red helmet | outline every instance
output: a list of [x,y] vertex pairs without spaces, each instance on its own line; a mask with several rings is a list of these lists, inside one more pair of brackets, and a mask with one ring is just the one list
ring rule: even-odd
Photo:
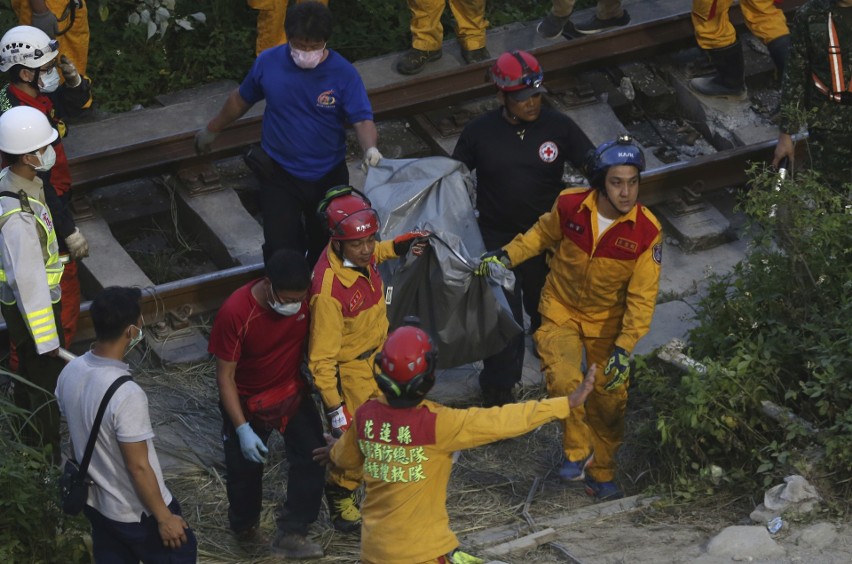
[[339,186],[329,190],[319,207],[320,214],[324,217],[331,238],[337,240],[356,240],[375,234],[379,230],[380,224],[378,214],[367,197],[350,186]]
[[437,351],[428,334],[418,327],[420,321],[415,317],[406,317],[403,326],[391,332],[384,345],[381,353],[376,356],[376,367],[375,376],[380,389],[384,392],[391,407],[409,407],[417,404],[423,399],[434,384],[435,378],[434,373],[437,357]]
[[542,85],[543,79],[543,72],[538,62],[534,56],[524,51],[513,51],[504,53],[498,57],[490,71],[491,78],[499,90],[506,92],[517,92],[526,89],[532,89],[531,95],[537,92],[546,92]]

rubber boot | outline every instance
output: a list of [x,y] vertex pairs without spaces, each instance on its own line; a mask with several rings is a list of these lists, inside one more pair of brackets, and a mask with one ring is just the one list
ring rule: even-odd
[[717,73],[711,76],[694,78],[689,81],[690,88],[697,93],[706,96],[723,98],[740,101],[745,100],[747,96],[744,78],[744,62],[741,42],[737,41],[733,44],[723,48],[706,50]]
[[783,80],[785,66],[788,58],[792,43],[790,34],[785,34],[771,41],[766,45],[769,51],[771,57],[777,69],[779,79]]

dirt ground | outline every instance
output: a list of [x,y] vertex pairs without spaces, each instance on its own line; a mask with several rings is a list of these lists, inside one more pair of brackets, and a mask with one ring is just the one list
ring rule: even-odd
[[[561,458],[558,424],[550,423],[525,436],[462,452],[455,466],[449,487],[448,506],[452,526],[466,550],[483,556],[485,549],[510,539],[493,540],[493,533],[511,525],[519,529],[515,536],[531,534],[522,515],[525,508],[538,529],[592,511],[592,517],[556,528],[557,541],[571,556],[549,544],[493,559],[511,564],[579,561],[585,564],[697,562],[701,564],[719,564],[733,560],[709,557],[704,551],[707,541],[727,526],[749,524],[748,513],[763,499],[760,491],[755,499],[706,498],[688,505],[676,505],[664,497],[648,506],[607,516],[593,513],[606,505],[594,503],[581,488],[564,486],[554,472]],[[170,489],[177,496],[199,540],[199,561],[214,563],[269,563],[282,561],[269,553],[265,544],[240,545],[227,527],[227,505],[214,365],[210,363],[176,369],[140,369],[135,378],[147,391],[157,435],[156,444]],[[789,522],[774,538],[786,551],[786,556],[753,562],[802,563],[852,563],[852,528],[849,523],[837,523],[837,536],[827,547],[797,543],[798,535],[814,521],[831,521],[827,515],[797,523]],[[261,520],[262,535],[268,539],[275,533],[275,507],[285,494],[286,466],[281,438],[273,434],[264,481],[264,508]],[[310,532],[325,548],[327,556],[320,563],[358,562],[358,538],[333,531],[324,508]],[[640,446],[627,442],[621,453],[622,474],[618,479],[628,496],[641,495],[648,476],[654,474]],[[525,397],[541,396],[540,389],[528,389]]]

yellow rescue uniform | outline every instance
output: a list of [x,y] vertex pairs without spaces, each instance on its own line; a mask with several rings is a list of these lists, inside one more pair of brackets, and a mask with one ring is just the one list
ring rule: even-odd
[[[371,264],[366,268],[368,276],[356,269],[343,266],[343,262],[328,244],[314,269],[310,299],[311,323],[308,353],[308,364],[326,410],[334,409],[343,401],[351,414],[368,399],[381,395],[373,375],[374,358],[386,339],[389,325],[382,281],[376,264],[397,257],[393,249],[393,240],[376,243]],[[334,483],[352,491],[360,482],[360,473],[336,474],[332,471],[331,478]]]
[[[248,7],[259,11],[257,22],[256,55],[269,48],[287,43],[287,38],[284,26],[289,0],[247,0]],[[329,0],[316,0],[327,6]],[[295,3],[300,3],[305,0],[299,0]]]
[[[733,0],[692,0],[692,20],[698,45],[705,50],[722,48],[732,45],[737,38],[735,29],[729,18],[729,13]],[[785,15],[772,0],[740,0],[739,6],[749,30],[766,44],[781,36],[789,34]]]
[[394,409],[382,398],[368,401],[355,412],[352,426],[332,448],[330,456],[335,466],[347,469],[362,469],[367,494],[362,505],[361,561],[365,563],[400,564],[435,562],[459,546],[458,539],[450,528],[446,505],[447,488],[455,451],[521,435],[555,419],[564,419],[571,411],[566,397],[507,405],[497,408],[452,409],[426,400],[413,408]]
[[[70,4],[76,0],[46,0],[47,9],[59,19],[67,16],[65,20],[57,22],[60,33],[67,28],[66,32],[61,35],[57,36],[60,46],[60,54],[68,57],[74,64],[81,76],[86,76],[90,36],[86,0],[81,0],[75,10],[75,18],[73,24],[68,28],[70,21]],[[31,25],[32,19],[32,13],[29,0],[12,0],[12,7],[18,18],[20,25]]]
[[615,472],[614,456],[623,439],[623,422],[627,399],[626,385],[608,393],[603,388],[608,381],[603,370],[616,345],[631,352],[637,342],[649,329],[658,291],[662,247],[661,226],[652,213],[639,204],[615,221],[599,236],[598,224],[597,191],[586,188],[571,188],[561,192],[551,211],[543,215],[529,231],[516,237],[505,247],[513,267],[555,245],[556,251],[550,263],[551,270],[543,288],[539,309],[542,316],[542,325],[534,336],[545,373],[548,392],[551,397],[564,396],[574,391],[583,379],[581,368],[584,349],[587,365],[597,364],[599,376],[584,408],[576,408],[564,422],[563,449],[568,460],[579,462],[594,451],[594,460],[586,471],[596,481],[613,481]]
[[[407,0],[411,13],[410,27],[412,35],[412,48],[427,51],[441,50],[443,38],[443,30],[441,19],[447,0]],[[488,23],[485,17],[485,0],[449,0],[450,8],[457,25],[456,35],[463,50],[474,50],[484,48],[486,44],[486,30]]]

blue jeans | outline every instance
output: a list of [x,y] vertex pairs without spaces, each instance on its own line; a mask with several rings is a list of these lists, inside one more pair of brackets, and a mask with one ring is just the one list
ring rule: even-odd
[[[164,546],[160,536],[157,521],[153,516],[143,516],[140,522],[129,523],[116,521],[109,519],[87,504],[83,512],[92,525],[92,535],[95,564],[137,564],[141,561],[145,564],[194,564],[197,559],[197,542],[192,529],[186,529],[187,542],[177,549],[171,549]],[[175,497],[168,507],[173,514],[182,515],[180,505]]]

